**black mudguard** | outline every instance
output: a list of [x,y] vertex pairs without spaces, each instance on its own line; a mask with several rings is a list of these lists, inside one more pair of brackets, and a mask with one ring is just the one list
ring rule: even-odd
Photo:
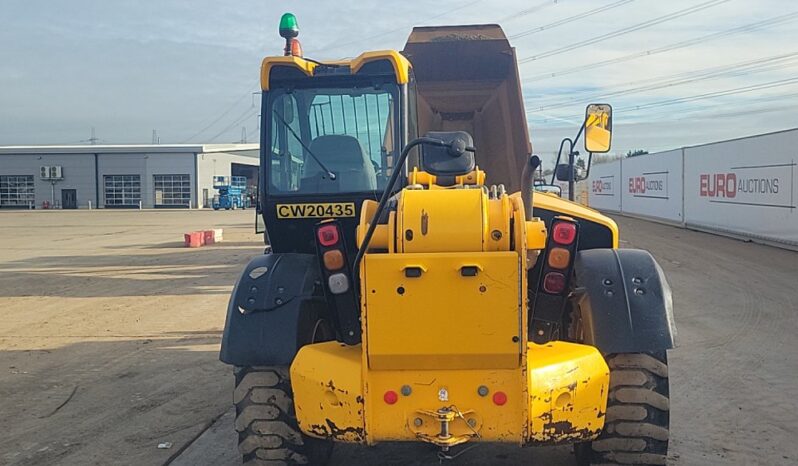
[[673,316],[671,291],[663,271],[648,251],[629,249],[592,249],[578,252],[575,261],[575,273],[576,293],[583,323],[585,343],[595,346],[604,354],[641,352],[670,349],[674,347],[676,332]]
[[228,364],[240,366],[290,365],[300,347],[312,341],[315,323],[325,311],[325,304],[318,263],[314,254],[267,254],[255,258],[247,265],[235,286],[230,300],[220,353],[220,360]]

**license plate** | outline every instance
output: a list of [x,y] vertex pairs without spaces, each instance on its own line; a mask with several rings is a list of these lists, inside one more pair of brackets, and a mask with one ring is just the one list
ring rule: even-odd
[[349,203],[314,203],[292,204],[279,204],[276,206],[278,218],[319,218],[342,217],[355,217],[355,203]]

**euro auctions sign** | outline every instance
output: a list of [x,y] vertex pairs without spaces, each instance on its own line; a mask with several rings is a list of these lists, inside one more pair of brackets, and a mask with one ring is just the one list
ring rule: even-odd
[[600,210],[613,211],[617,212],[621,210],[621,199],[622,189],[618,186],[621,180],[620,161],[614,161],[613,162],[594,164],[591,168],[587,189],[588,204],[592,207]]
[[731,167],[727,170],[719,173],[715,172],[700,173],[698,179],[698,189],[700,198],[708,198],[708,202],[768,207],[795,208],[793,191],[796,162],[789,162],[769,164]]
[[798,129],[686,148],[684,156],[684,212],[686,225],[709,228],[762,240],[798,245]]
[[615,182],[613,174],[608,176],[603,176],[591,182],[591,192],[596,195],[613,196],[614,194],[614,188]]
[[663,199],[668,199],[668,171],[660,171],[656,172],[649,172],[643,173],[639,176],[632,176],[628,178],[628,193],[636,197],[643,197]]

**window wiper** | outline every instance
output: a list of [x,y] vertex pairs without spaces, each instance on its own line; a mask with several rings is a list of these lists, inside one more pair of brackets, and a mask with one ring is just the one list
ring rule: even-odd
[[309,148],[296,133],[284,119],[275,111],[273,111],[273,114],[284,126],[300,144],[314,160],[327,174],[331,180],[335,180],[337,178],[336,174],[329,170]]

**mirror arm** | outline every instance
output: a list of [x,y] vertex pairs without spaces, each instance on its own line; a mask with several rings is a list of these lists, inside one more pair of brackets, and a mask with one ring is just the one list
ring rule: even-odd
[[589,152],[589,155],[587,165],[586,173],[583,179],[587,179],[589,178],[592,162],[593,152]]
[[574,142],[569,138],[564,138],[561,142],[558,152],[557,158],[554,166],[555,168],[554,173],[553,171],[550,184],[553,185],[555,184],[556,174],[556,168],[559,164],[561,159],[563,148],[566,142],[570,142],[570,147],[569,152],[573,152]]
[[583,122],[575,138],[572,142],[572,151],[577,144],[580,137],[581,137],[584,132],[586,128],[586,121],[583,121]]
[[560,163],[563,147],[567,141],[569,144],[569,158],[568,162],[571,173],[569,183],[569,200],[574,201],[574,176],[573,172],[574,168],[574,160],[575,158],[574,149],[579,139],[585,130],[586,126],[586,121],[583,121],[577,134],[573,141],[569,138],[564,138],[561,142],[558,152],[557,160],[555,164],[555,173],[552,174],[552,179],[551,184],[554,184],[556,173],[556,168]]

